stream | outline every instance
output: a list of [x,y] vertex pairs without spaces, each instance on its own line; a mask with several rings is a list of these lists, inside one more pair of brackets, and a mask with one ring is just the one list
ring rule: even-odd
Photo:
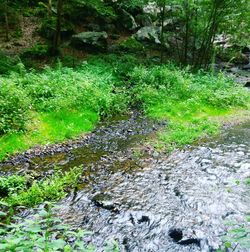
[[[60,207],[59,215],[66,223],[94,232],[86,238],[86,242],[95,244],[97,251],[102,251],[107,242],[117,241],[121,251],[146,252],[181,251],[215,251],[221,244],[221,237],[226,234],[228,227],[226,222],[234,220],[239,223],[245,222],[246,215],[250,213],[250,191],[245,182],[250,175],[250,122],[227,129],[219,136],[197,146],[180,151],[175,151],[169,156],[154,151],[150,146],[144,143],[166,124],[165,122],[154,122],[145,118],[136,112],[127,117],[115,119],[101,125],[83,141],[62,148],[59,152],[52,151],[48,154],[38,155],[31,153],[24,154],[13,160],[1,164],[0,169],[3,174],[10,171],[29,172],[42,172],[45,176],[52,173],[55,165],[65,170],[75,166],[83,165],[83,174],[80,188],[59,203]],[[248,251],[238,246],[235,251]]]

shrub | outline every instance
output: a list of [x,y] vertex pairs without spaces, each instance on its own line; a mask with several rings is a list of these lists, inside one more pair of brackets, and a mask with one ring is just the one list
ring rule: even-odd
[[15,251],[52,251],[50,252],[59,251],[94,251],[94,247],[86,245],[84,241],[84,236],[90,233],[79,229],[74,231],[70,226],[63,224],[61,220],[54,215],[55,209],[53,209],[50,203],[46,203],[44,207],[40,207],[37,212],[32,219],[28,219],[21,222],[18,217],[19,222],[8,225],[8,228],[0,229],[0,249],[2,252]]
[[25,50],[22,54],[22,58],[29,58],[42,59],[46,57],[47,55],[48,57],[48,49],[49,49],[48,45],[44,45],[39,43],[37,43],[32,47],[30,48]]
[[145,48],[144,48],[143,44],[142,44],[135,39],[134,37],[131,37],[127,39],[128,40],[123,41],[119,44],[119,48],[122,50],[126,51],[127,52],[135,53],[139,53],[139,54],[144,52]]
[[28,114],[28,99],[24,91],[16,85],[11,83],[12,82],[3,82],[0,86],[0,135],[9,132],[17,132],[25,129],[25,124]]
[[77,185],[79,177],[81,173],[81,167],[77,168],[74,168],[67,172],[63,174],[64,173],[58,171],[52,176],[41,181],[34,181],[28,189],[24,190],[20,190],[18,194],[12,192],[8,197],[3,200],[8,203],[11,207],[22,206],[32,207],[42,203],[45,201],[55,201],[60,199],[66,196],[68,192],[66,192],[69,188],[73,189]]
[[20,61],[18,57],[9,57],[5,55],[5,54],[0,51],[0,74],[7,74],[11,72],[12,71],[17,71],[18,69],[18,64]]
[[171,65],[167,66],[158,66],[147,68],[143,66],[135,68],[130,74],[130,81],[134,87],[134,92],[139,99],[147,99],[143,102],[150,102],[160,100],[173,100],[185,101],[189,99],[193,99],[204,104],[218,108],[227,108],[239,106],[244,106],[249,97],[242,87],[226,77],[222,74],[214,75],[207,73],[201,73],[193,74],[186,70],[181,70]]
[[11,175],[13,176],[5,177],[0,177],[0,198],[8,196],[10,194],[15,193],[26,188],[27,178],[23,176]]

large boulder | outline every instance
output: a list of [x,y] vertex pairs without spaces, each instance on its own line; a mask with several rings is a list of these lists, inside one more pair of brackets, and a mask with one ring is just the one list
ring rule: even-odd
[[152,44],[161,44],[160,39],[160,35],[161,31],[160,27],[152,26],[147,26],[138,30],[136,34],[134,35],[137,40],[141,42],[144,42]]
[[134,37],[131,37],[123,41],[119,44],[119,49],[123,51],[134,53],[140,53],[144,52],[145,49],[143,44],[135,39]]
[[150,15],[153,20],[153,21],[157,20],[158,16],[159,15],[161,11],[159,7],[156,2],[149,2],[148,4],[143,7],[143,12],[146,14]]
[[71,44],[76,48],[78,49],[93,50],[105,51],[107,48],[107,42],[108,34],[105,32],[83,32],[72,36]]
[[120,18],[120,22],[121,24],[124,28],[132,31],[136,29],[138,26],[133,16],[125,10],[123,9],[121,9],[119,14]]
[[151,18],[150,15],[144,14],[138,14],[135,18],[137,24],[142,27],[148,26],[152,26],[153,23]]

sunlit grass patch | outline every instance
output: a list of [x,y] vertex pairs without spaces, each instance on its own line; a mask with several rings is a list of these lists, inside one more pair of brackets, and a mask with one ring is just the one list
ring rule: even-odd
[[207,73],[191,73],[187,70],[165,65],[166,66],[144,67],[137,67],[131,75],[131,81],[134,85],[134,94],[142,105],[146,114],[153,119],[164,120],[168,120],[168,126],[158,134],[156,141],[156,146],[164,149],[171,150],[193,143],[199,139],[219,133],[220,128],[223,123],[228,117],[241,111],[249,109],[250,99],[250,94],[241,86],[235,83],[221,74],[215,75]]
[[0,138],[0,160],[9,155],[19,152],[23,151],[36,145],[53,143],[62,141],[79,136],[81,134],[91,131],[94,127],[99,118],[98,113],[88,110],[76,111],[68,110],[63,110],[59,111],[38,113],[33,114],[31,120],[28,124],[27,131],[22,133],[12,133],[5,135]]

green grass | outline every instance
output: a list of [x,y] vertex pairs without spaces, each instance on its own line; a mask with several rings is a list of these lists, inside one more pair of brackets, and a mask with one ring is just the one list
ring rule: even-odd
[[231,114],[236,112],[230,109],[225,109],[215,108],[202,103],[186,102],[185,101],[176,103],[167,101],[164,105],[164,101],[160,100],[155,104],[149,106],[146,111],[149,117],[162,120],[164,119],[169,121],[169,123],[165,130],[161,131],[158,135],[157,147],[163,147],[170,151],[176,148],[180,148],[186,145],[191,144],[200,139],[205,138],[209,136],[215,135],[219,133],[221,124],[218,120],[219,117],[224,119]]
[[215,75],[207,73],[199,73],[193,74],[183,68],[182,70],[169,64],[169,66],[141,67],[136,68],[131,75],[131,81],[134,86],[134,94],[143,106],[146,114],[153,119],[164,120],[168,120],[168,126],[159,133],[155,143],[156,147],[165,149],[170,151],[176,148],[180,148],[188,144],[191,144],[200,139],[219,133],[222,122],[232,115],[239,113],[239,111],[248,109],[250,102],[250,94],[241,86],[228,79],[223,74]]
[[98,121],[103,117],[122,114],[128,111],[130,105],[139,105],[149,117],[159,120],[163,119],[169,121],[168,127],[158,135],[158,145],[170,150],[192,143],[204,137],[218,133],[221,125],[221,120],[241,110],[248,109],[250,102],[250,94],[243,89],[243,87],[226,78],[223,74],[200,73],[192,73],[187,69],[181,69],[172,65],[166,65],[156,66],[145,62],[141,65],[138,59],[130,55],[123,56],[109,55],[103,58],[97,57],[91,58],[74,69],[63,67],[59,64],[53,69],[46,67],[42,72],[26,71],[21,65],[18,72],[14,72],[7,76],[0,76],[0,83],[3,83],[0,92],[1,103],[0,110],[0,135],[0,161],[9,156],[37,145],[60,142],[76,137],[93,129]]
[[31,179],[27,176],[16,176],[16,175],[0,179],[0,184],[3,190],[8,192],[7,196],[2,198],[2,202],[8,205],[9,208],[20,206],[33,207],[46,201],[56,201],[65,197],[69,188],[73,189],[77,185],[79,177],[81,173],[81,168],[74,168],[67,172],[63,173],[58,171],[53,175],[47,178],[40,181],[33,180],[31,186],[30,183]]
[[[76,69],[67,68],[60,65],[54,69],[47,67],[41,72],[32,71],[28,72],[24,69],[20,72],[14,72],[7,76],[0,76],[0,83],[3,83],[4,89],[0,90],[1,103],[0,112],[3,116],[0,120],[0,161],[14,154],[26,150],[34,146],[59,142],[76,137],[93,129],[98,121],[103,117],[111,116],[118,113],[123,113],[128,109],[129,98],[128,94],[124,91],[124,87],[117,85],[121,81],[111,65],[100,59],[90,59],[88,63],[85,62]],[[8,88],[12,91],[13,95],[9,95]]]
[[79,111],[63,110],[64,111],[49,112],[45,112],[33,114],[31,121],[27,127],[27,131],[23,132],[15,133],[10,133],[5,135],[0,138],[0,160],[5,158],[8,154],[12,154],[26,150],[34,146],[39,144],[39,145],[64,141],[68,139],[76,137],[83,133],[91,131],[94,127],[96,123],[99,119],[99,115],[95,112],[88,110],[83,111]]
[[246,183],[249,187],[250,185],[250,178],[247,178],[246,181]]

